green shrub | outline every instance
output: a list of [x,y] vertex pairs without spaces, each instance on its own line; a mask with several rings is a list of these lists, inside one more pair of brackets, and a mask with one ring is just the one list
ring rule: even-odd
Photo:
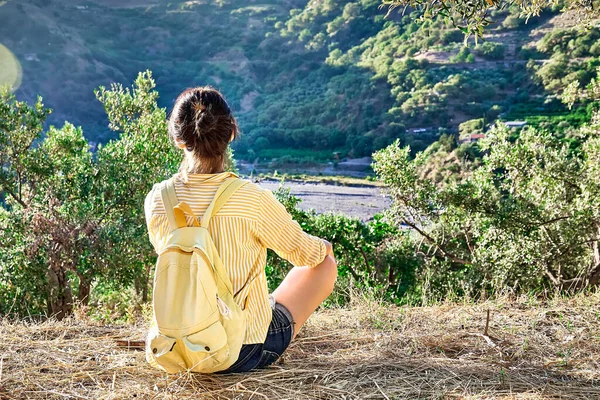
[[375,154],[374,170],[388,187],[393,200],[391,212],[395,221],[410,228],[414,233],[414,245],[424,257],[423,280],[419,282],[423,295],[431,299],[440,299],[451,293],[476,297],[486,293],[497,293],[509,290],[522,293],[550,290],[579,290],[600,284],[600,266],[597,255],[600,227],[600,170],[599,166],[600,140],[596,134],[598,121],[594,119],[591,124],[580,129],[577,134],[580,141],[575,152],[571,143],[541,129],[524,129],[516,140],[507,128],[500,124],[479,144],[486,153],[482,166],[463,182],[439,188],[432,179],[419,176],[419,171],[428,158],[422,153],[411,159],[409,148],[401,148],[397,143]]
[[476,54],[486,59],[491,60],[500,60],[504,59],[505,51],[506,48],[503,44],[494,42],[486,42],[477,45],[474,50]]
[[[420,260],[406,249],[407,242],[401,238],[405,236],[380,216],[375,216],[372,221],[364,222],[358,219],[339,214],[328,213],[319,215],[311,211],[301,210],[298,206],[301,200],[292,195],[289,190],[282,187],[274,193],[304,230],[310,234],[326,239],[332,243],[338,264],[339,275],[338,282],[338,291],[335,296],[338,302],[347,300],[344,288],[350,286],[375,289],[396,302],[406,301],[406,296],[416,296],[413,285]],[[267,273],[270,289],[275,289],[283,279],[290,268],[290,264],[276,256],[273,252],[269,251],[267,266]]]
[[517,29],[523,26],[524,24],[524,19],[518,17],[520,16],[517,15],[508,15],[502,23],[502,27],[506,29]]
[[0,120],[3,125],[0,129],[0,160],[3,165],[0,175],[0,189],[7,195],[4,207],[0,207],[0,224],[12,227],[1,232],[0,259],[0,312],[45,313],[61,318],[72,312],[75,299],[85,305],[89,301],[92,288],[97,280],[106,280],[117,289],[136,284],[141,296],[146,300],[149,287],[148,267],[153,259],[140,206],[155,181],[174,172],[178,157],[166,134],[166,112],[155,104],[157,95],[151,73],[140,73],[132,90],[115,84],[109,91],[101,87],[96,94],[108,113],[111,129],[121,131],[120,139],[100,147],[94,156],[81,130],[66,122],[62,129],[51,127],[43,136],[42,125],[49,112],[39,101],[33,107],[18,101],[6,90],[0,91]]
[[474,58],[469,48],[465,46],[462,46],[457,54],[450,58],[450,61],[454,63],[458,63],[473,62]]

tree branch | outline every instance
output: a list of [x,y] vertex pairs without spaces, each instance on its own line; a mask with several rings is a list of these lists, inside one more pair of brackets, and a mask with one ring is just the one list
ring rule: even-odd
[[367,272],[367,276],[368,274],[370,276],[372,271],[371,270],[368,260],[368,258],[362,247],[363,246],[358,246],[363,258],[365,264],[365,268]]
[[600,263],[597,263],[594,268],[590,273],[588,277],[589,281],[588,286],[592,287],[595,286],[600,283]]
[[592,287],[598,285],[600,282],[600,263],[598,263],[593,266],[591,270],[585,278],[580,276],[563,281],[563,288],[567,288],[573,290],[579,290],[585,287]]
[[18,196],[11,190],[10,190],[8,186],[8,182],[4,179],[2,179],[2,190],[9,195],[16,201],[24,208],[28,208],[28,205]]
[[407,225],[415,230],[424,238],[437,249],[446,257],[455,262],[460,264],[467,265],[471,263],[450,253],[434,239],[429,235],[413,223],[409,221],[405,218],[402,218],[402,221]]
[[473,247],[469,239],[469,234],[468,234],[470,230],[470,226],[465,226],[464,233],[467,246],[472,257],[474,251]]
[[545,273],[550,279],[555,286],[560,286],[560,283],[556,277],[547,269],[546,268]]
[[348,270],[356,281],[360,281],[361,280],[359,275],[356,272],[350,265],[346,265],[346,266]]
[[534,226],[536,227],[540,227],[554,223],[559,221],[568,219],[574,216],[570,215],[568,216],[563,216],[554,218],[547,221],[542,222]]

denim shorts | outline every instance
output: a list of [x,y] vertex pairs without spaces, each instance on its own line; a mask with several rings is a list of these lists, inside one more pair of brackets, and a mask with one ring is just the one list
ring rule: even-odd
[[267,336],[264,343],[252,344],[244,344],[241,349],[238,359],[232,366],[219,373],[239,373],[267,367],[277,360],[283,353],[289,345],[293,336],[294,324],[292,316],[288,309],[279,303],[275,303],[272,310],[273,316],[268,331]]

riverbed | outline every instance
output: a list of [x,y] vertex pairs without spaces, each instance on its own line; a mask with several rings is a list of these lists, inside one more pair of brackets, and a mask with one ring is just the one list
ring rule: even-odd
[[[329,212],[340,213],[350,216],[357,217],[364,221],[371,219],[374,215],[380,213],[391,205],[389,197],[385,195],[381,187],[373,186],[346,186],[318,183],[308,183],[297,181],[287,181],[282,184],[287,188],[290,188],[292,194],[300,198],[303,201],[298,205],[303,210],[313,209],[318,213],[325,213]],[[264,180],[259,183],[261,187],[276,191],[281,184],[279,181],[268,180]]]

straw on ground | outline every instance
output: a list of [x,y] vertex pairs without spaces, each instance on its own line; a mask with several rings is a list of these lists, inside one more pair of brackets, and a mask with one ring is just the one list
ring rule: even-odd
[[398,308],[371,301],[355,301],[346,308],[320,311],[310,321],[280,362],[266,370],[248,374],[232,375],[202,375],[187,373],[169,376],[149,367],[135,341],[143,339],[145,325],[106,326],[80,317],[61,322],[49,321],[38,323],[4,320],[0,326],[0,399],[38,398],[65,399],[189,399],[193,398],[280,399],[436,399],[451,398],[486,399],[496,398],[517,399],[600,399],[600,294],[543,302],[532,299],[490,301],[472,305],[447,304],[432,307]]

